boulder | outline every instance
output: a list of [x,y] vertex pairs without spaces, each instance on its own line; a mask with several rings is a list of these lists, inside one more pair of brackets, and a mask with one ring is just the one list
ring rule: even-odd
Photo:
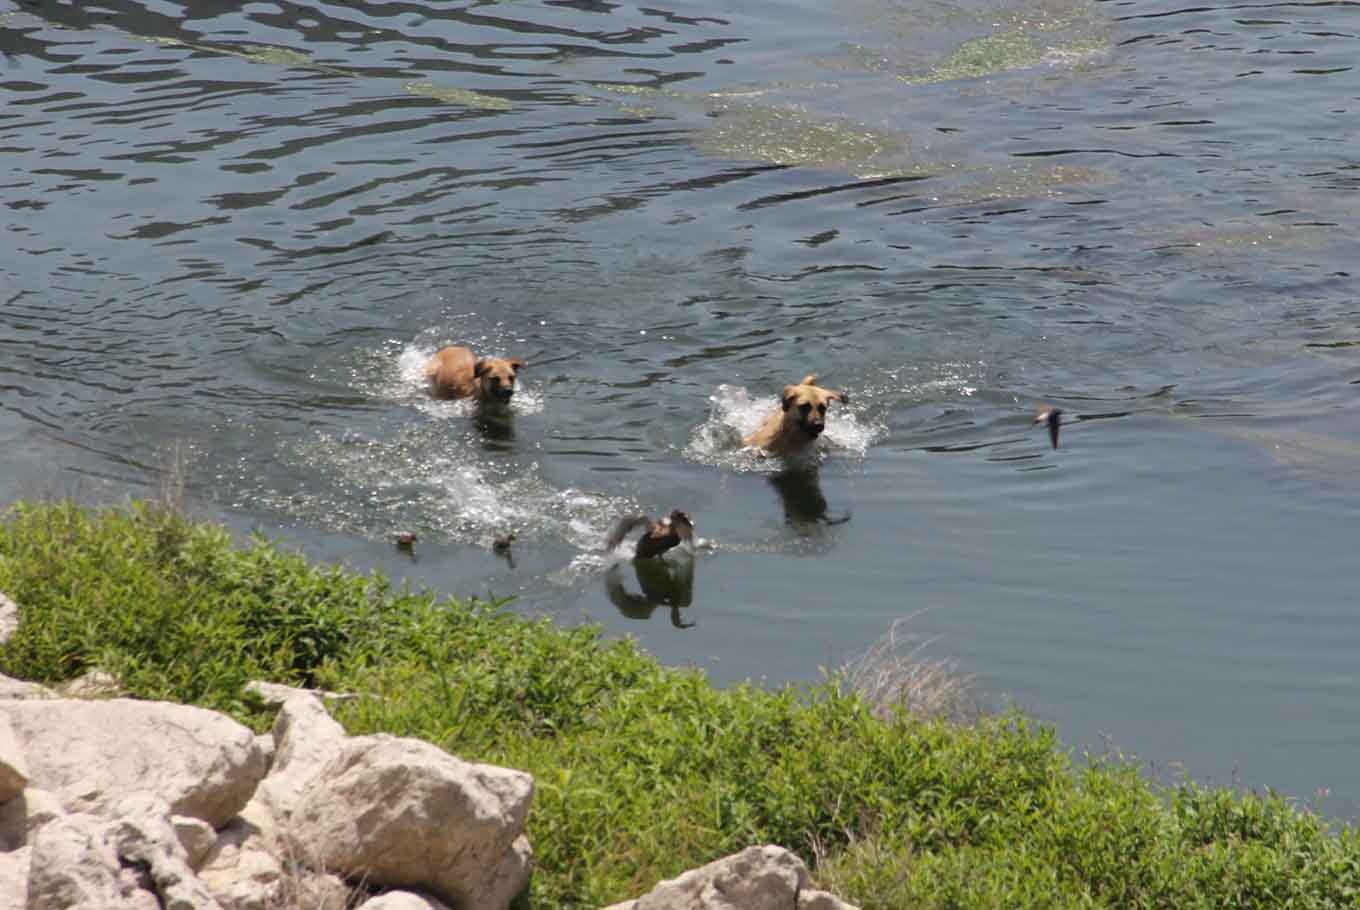
[[266,776],[272,771],[276,747],[275,740],[271,732],[264,734],[260,734],[255,737],[256,744],[264,757],[266,769]]
[[660,883],[650,892],[635,900],[614,905],[608,910],[789,910],[855,910],[851,906],[825,892],[809,889],[810,875],[801,858],[781,847],[769,845],[752,847]]
[[223,829],[198,872],[198,876],[223,910],[279,910],[283,908],[306,908],[310,910],[343,910],[351,904],[351,887],[338,875],[312,870],[303,865],[268,833],[260,830],[239,816]]
[[238,817],[222,828],[198,871],[198,877],[224,910],[275,910],[282,905],[281,899],[285,889],[283,864],[276,857],[272,840],[263,836],[257,827]]
[[30,786],[20,796],[0,805],[0,851],[13,850],[31,843],[32,837],[41,826],[66,813],[60,799],[56,794]]
[[124,797],[113,808],[109,831],[116,855],[124,865],[131,865],[145,871],[161,910],[220,910],[219,905],[191,869],[186,852],[172,823],[169,805],[154,794],[143,792]]
[[360,905],[361,910],[449,910],[444,904],[432,898],[407,891],[394,890],[369,899]]
[[125,867],[120,861],[110,837],[108,819],[84,813],[75,813],[56,819],[42,827],[35,836],[29,860],[27,907],[31,910],[160,910],[158,900],[152,892],[144,889],[137,871]]
[[50,698],[57,698],[57,694],[50,689],[39,684],[0,675],[0,700],[8,700]]
[[315,872],[297,865],[285,878],[283,906],[301,908],[309,910],[345,910],[350,906],[353,889],[341,878],[334,874]]
[[809,889],[800,892],[797,906],[798,910],[858,910],[854,906],[840,899],[829,892]]
[[200,868],[217,840],[217,832],[206,821],[186,816],[176,815],[171,818],[171,823],[179,842],[184,849],[189,866],[196,871]]
[[118,699],[95,701],[56,699],[52,700],[0,702],[0,717],[8,718],[24,752],[32,785],[58,794],[69,812],[105,812],[122,797],[140,790],[151,790],[167,800],[174,814],[202,819],[217,829],[239,812],[251,796],[265,773],[265,759],[251,731],[227,717],[208,710],[176,704]]
[[28,783],[29,777],[24,751],[9,719],[0,713],[0,804],[7,803],[20,795]]
[[304,784],[285,830],[294,852],[313,868],[329,870],[372,886],[427,891],[441,900],[467,910],[502,910],[528,882],[532,854],[522,832],[533,791],[533,777],[522,772],[465,762],[426,742],[381,734],[344,740],[333,760]]
[[323,769],[348,738],[343,727],[330,716],[320,698],[301,690],[291,690],[295,695],[286,699],[276,717],[272,733],[274,751],[268,774],[255,797],[279,823],[286,823],[299,799],[303,786]]
[[95,668],[78,677],[57,686],[59,695],[66,698],[92,699],[109,698],[124,694],[124,689],[116,677],[101,669]]
[[296,697],[313,697],[325,700],[345,701],[359,698],[357,693],[339,693],[321,689],[300,688],[277,683],[256,680],[246,684],[244,691],[256,695],[267,705],[281,706]]
[[26,846],[12,851],[0,852],[0,910],[26,910],[31,847]]
[[16,603],[4,593],[0,593],[0,644],[4,644],[19,629],[19,609]]

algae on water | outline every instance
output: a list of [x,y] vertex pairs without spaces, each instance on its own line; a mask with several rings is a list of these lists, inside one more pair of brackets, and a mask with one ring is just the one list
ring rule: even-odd
[[911,160],[909,140],[906,136],[845,120],[816,115],[798,108],[748,104],[727,105],[714,124],[696,134],[695,143],[701,152],[715,157],[763,161],[778,164],[818,167],[846,171],[857,176],[905,176],[922,172]]
[[252,62],[284,66],[311,67],[315,65],[312,57],[308,54],[284,47],[256,45],[239,45],[235,48],[212,48],[216,52],[229,54]]
[[909,84],[925,84],[984,77],[1004,72],[1035,67],[1047,63],[1073,65],[1107,49],[1109,44],[1103,40],[1082,38],[1052,45],[1040,42],[1024,30],[1010,30],[967,40],[923,75],[905,75],[898,78]]
[[1025,33],[1012,31],[966,40],[927,74],[919,77],[903,77],[904,81],[915,83],[935,82],[986,76],[996,72],[1033,66],[1039,63],[1042,53],[1036,41]]
[[413,95],[433,98],[446,103],[487,110],[509,110],[511,106],[510,102],[495,96],[488,95],[471,90],[439,85],[429,82],[409,82],[404,85],[405,91]]

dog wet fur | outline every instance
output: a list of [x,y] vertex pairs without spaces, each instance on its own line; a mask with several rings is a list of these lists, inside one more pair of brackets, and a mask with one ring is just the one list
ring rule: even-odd
[[437,399],[452,399],[475,398],[481,403],[508,404],[514,395],[519,370],[527,365],[521,358],[478,358],[469,347],[449,346],[440,349],[426,362],[424,373],[431,396]]
[[779,409],[770,413],[763,421],[756,431],[743,439],[743,446],[759,449],[770,455],[780,456],[804,452],[816,442],[825,430],[828,407],[832,401],[847,403],[849,399],[845,392],[826,389],[816,384],[816,374],[809,374],[797,383],[785,386],[781,395]]

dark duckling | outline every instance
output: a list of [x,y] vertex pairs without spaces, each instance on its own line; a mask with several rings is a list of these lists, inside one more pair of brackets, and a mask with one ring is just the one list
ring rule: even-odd
[[694,524],[689,514],[677,508],[664,518],[654,521],[644,514],[622,517],[615,525],[606,542],[606,548],[611,551],[618,547],[629,533],[639,527],[646,525],[647,529],[637,542],[634,558],[645,559],[659,556],[681,543],[692,544],[694,532]]
[[1054,407],[1042,407],[1034,419],[1033,424],[1046,424],[1052,448],[1056,449],[1058,445],[1062,413],[1061,409]]
[[413,549],[418,537],[415,532],[407,531],[398,532],[393,535],[393,541],[399,549],[408,551]]
[[493,539],[492,548],[497,555],[509,555],[512,543],[516,540],[516,535],[513,531],[499,536]]

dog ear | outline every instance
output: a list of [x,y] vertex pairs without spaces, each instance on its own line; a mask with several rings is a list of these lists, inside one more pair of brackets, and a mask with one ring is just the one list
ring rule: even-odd
[[817,374],[811,373],[804,376],[799,383],[801,385],[816,385]]
[[487,361],[483,360],[477,360],[474,365],[474,378],[480,378],[487,372],[488,366]]
[[515,372],[528,365],[525,361],[519,358],[511,358],[508,362]]
[[783,388],[781,399],[781,406],[782,410],[787,411],[791,408],[798,393],[798,385],[788,385]]

